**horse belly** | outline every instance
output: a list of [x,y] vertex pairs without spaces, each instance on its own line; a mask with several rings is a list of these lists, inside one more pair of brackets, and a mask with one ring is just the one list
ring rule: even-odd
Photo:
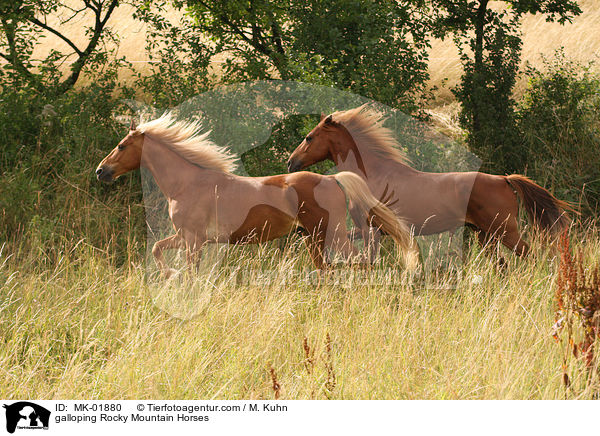
[[228,243],[257,243],[264,242],[284,236],[288,234],[296,224],[296,218],[276,207],[270,205],[262,204],[254,206],[250,209],[244,221],[239,228],[233,231],[229,237]]

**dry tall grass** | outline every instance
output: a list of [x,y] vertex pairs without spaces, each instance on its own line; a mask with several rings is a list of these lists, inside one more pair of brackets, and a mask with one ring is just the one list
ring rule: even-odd
[[[441,274],[431,286],[413,286],[396,271],[365,272],[353,269],[341,280],[317,283],[310,275],[290,280],[290,271],[310,263],[303,253],[299,258],[270,246],[252,251],[233,246],[235,255],[226,266],[207,271],[191,284],[185,277],[169,282],[145,276],[145,267],[133,264],[116,270],[101,253],[81,243],[52,270],[37,269],[26,258],[17,263],[4,248],[0,257],[0,328],[3,340],[0,346],[1,396],[5,398],[85,398],[288,399],[529,399],[592,398],[595,387],[567,393],[562,383],[563,350],[555,344],[551,328],[555,321],[555,286],[558,264],[554,253],[542,250],[526,261],[511,258],[505,271],[496,262],[473,251],[461,275]],[[598,235],[589,233],[582,248],[587,255],[596,258],[600,247]],[[198,311],[190,320],[173,317],[159,305],[185,318]],[[445,289],[450,282],[456,284],[456,289]],[[247,270],[246,280],[238,279]]]

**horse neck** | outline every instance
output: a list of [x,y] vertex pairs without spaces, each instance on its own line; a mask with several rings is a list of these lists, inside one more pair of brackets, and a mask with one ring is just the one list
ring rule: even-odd
[[165,196],[170,200],[177,197],[186,187],[194,176],[203,169],[191,163],[159,141],[149,137],[145,137],[144,141],[141,166],[147,168],[152,174],[157,184]]
[[416,170],[404,163],[382,157],[380,154],[363,146],[358,146],[351,136],[336,140],[333,147],[332,157],[335,164],[339,171],[350,171],[358,174],[367,180],[375,180],[385,175],[388,168],[399,174],[405,173],[415,172]]

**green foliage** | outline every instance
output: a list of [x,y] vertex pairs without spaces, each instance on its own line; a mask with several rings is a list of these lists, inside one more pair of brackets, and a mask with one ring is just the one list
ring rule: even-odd
[[498,173],[509,173],[519,171],[523,158],[519,145],[519,138],[515,127],[514,104],[512,92],[515,83],[520,60],[521,39],[514,31],[514,27],[504,21],[505,13],[501,12],[497,18],[496,26],[487,30],[484,34],[483,39],[486,49],[479,64],[469,56],[476,48],[476,40],[470,40],[468,50],[459,44],[460,55],[464,70],[461,82],[453,92],[462,105],[459,119],[462,126],[468,129],[467,145],[482,161],[483,170]]
[[432,4],[438,15],[434,35],[443,37],[452,32],[465,70],[460,85],[453,91],[463,106],[460,121],[469,134],[467,139],[469,146],[483,161],[483,169],[496,172],[518,171],[524,155],[520,149],[514,118],[514,102],[510,96],[518,73],[522,42],[519,30],[520,18],[526,14],[545,14],[547,21],[556,21],[563,24],[582,12],[574,0],[504,0],[505,8],[491,8],[489,0],[432,0]]
[[[319,121],[320,116],[302,115],[288,117],[283,121],[274,126],[272,133],[267,142],[243,154],[241,158],[245,170],[252,176],[261,176],[277,174],[283,174],[287,172],[287,160],[292,152],[308,133]],[[334,165],[324,162],[311,166],[310,170],[316,172],[324,174]]]
[[544,59],[544,69],[528,68],[529,83],[528,88],[518,107],[517,115],[518,126],[523,138],[525,159],[528,174],[552,189],[560,197],[581,204],[581,210],[584,216],[594,216],[600,208],[600,156],[597,152],[600,148],[600,77],[592,72],[589,65],[585,66],[567,59],[563,51],[559,51],[553,60]]
[[[56,0],[0,0],[0,57],[7,62],[4,73],[0,77],[5,84],[8,80],[12,86],[29,86],[41,93],[59,95],[71,89],[77,82],[85,68],[101,69],[107,63],[107,50],[103,43],[111,40],[116,43],[116,37],[107,26],[108,21],[120,0],[111,0],[100,2],[83,1],[80,8],[73,8]],[[93,25],[81,28],[87,38],[87,45],[83,48],[79,47],[66,35],[62,32],[61,25],[85,13],[93,17]],[[53,49],[45,59],[32,59],[34,49],[47,32],[52,34],[68,46],[68,51],[61,53]],[[68,60],[73,60],[70,67],[70,73],[63,78],[59,68]],[[52,17],[60,17],[59,25],[54,27],[51,25]]]
[[[142,240],[144,229],[139,176],[130,176],[110,187],[100,185],[94,175],[95,166],[115,145],[127,130],[116,119],[116,115],[128,110],[113,99],[116,84],[114,75],[99,77],[89,86],[55,97],[41,96],[31,88],[13,89],[5,86],[0,92],[0,132],[4,137],[0,170],[0,241],[10,242],[13,250],[26,252],[33,247],[40,251],[39,262],[53,264],[79,241],[99,248],[120,264],[126,259],[127,246],[135,240]],[[121,190],[118,186],[124,183],[129,186]]]
[[186,5],[195,22],[196,27],[210,37],[214,44],[214,53],[235,53],[235,59],[228,57],[224,65],[224,74],[230,81],[240,81],[252,79],[268,79],[273,77],[272,70],[276,69],[280,78],[286,80],[290,78],[289,65],[289,57],[284,47],[290,36],[288,21],[290,4],[289,0],[278,0],[274,1],[260,0],[245,1],[241,0],[213,1],[195,0],[179,1],[174,2],[180,6]]
[[168,108],[176,106],[187,99],[207,90],[211,80],[209,65],[213,50],[205,41],[205,36],[191,25],[189,18],[183,17],[179,23],[173,23],[166,18],[166,1],[155,1],[150,3],[141,5],[134,13],[135,18],[147,24],[146,52],[150,63],[150,72],[143,73],[133,70],[136,76],[135,89],[131,90],[133,94],[141,94],[150,100],[149,103],[158,108]]
[[295,24],[290,49],[292,53],[306,54],[309,59],[313,59],[313,68],[327,78],[337,88],[350,90],[364,96],[410,112],[416,112],[415,101],[424,90],[424,84],[428,77],[427,64],[428,33],[430,26],[428,19],[419,13],[424,9],[424,1],[386,1],[376,2],[360,0],[311,0],[291,3],[291,16]]
[[427,75],[426,57],[428,20],[421,14],[424,2],[404,1],[331,0],[326,2],[321,0],[299,1],[286,0],[218,1],[189,0],[178,3],[187,5],[198,29],[210,36],[214,44],[214,53],[232,53],[235,57],[228,57],[223,66],[225,81],[238,81],[275,78],[290,79],[335,86],[339,88],[356,92],[386,104],[412,111],[416,110],[415,101],[422,93]]

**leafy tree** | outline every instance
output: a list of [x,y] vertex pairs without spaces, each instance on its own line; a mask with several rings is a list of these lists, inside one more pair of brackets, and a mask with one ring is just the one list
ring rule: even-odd
[[209,70],[211,57],[214,53],[212,48],[206,41],[205,35],[192,25],[188,16],[182,16],[176,23],[168,19],[167,8],[171,1],[166,0],[153,0],[139,4],[134,13],[134,18],[147,24],[146,31],[146,52],[150,62],[145,72],[133,71],[136,78],[134,83],[135,89],[130,90],[132,95],[142,93],[151,100],[151,105],[162,109],[176,106],[191,97],[205,91],[209,88],[212,77]]
[[[106,61],[105,52],[99,49],[105,40],[114,37],[106,25],[120,0],[82,0],[77,9],[56,0],[0,0],[0,57],[7,61],[10,69],[8,75],[14,84],[27,84],[39,91],[48,92],[58,95],[63,94],[74,86],[86,66],[95,63],[102,64]],[[39,65],[35,65],[32,55],[35,47],[45,31],[61,39],[71,50],[67,53],[60,53],[54,50]],[[78,46],[61,30],[60,25],[67,23],[82,14],[90,14],[93,18],[93,24],[81,30],[88,36],[85,47]],[[58,69],[61,64],[73,58],[69,74],[63,79]],[[58,26],[51,26],[49,16],[63,16]]]
[[338,88],[348,89],[375,100],[413,112],[416,108],[414,99],[424,90],[424,84],[428,77],[427,68],[427,49],[429,45],[428,33],[431,25],[425,15],[425,3],[421,1],[394,1],[388,0],[379,2],[356,0],[311,0],[292,3],[292,17],[297,24],[294,29],[292,51],[299,54],[295,58],[304,56],[317,62],[315,70],[320,71]]
[[517,76],[522,44],[519,29],[520,19],[526,14],[545,14],[547,20],[564,24],[582,12],[575,0],[505,0],[500,2],[504,7],[491,7],[490,0],[432,0],[432,4],[438,15],[435,35],[443,37],[452,33],[464,66],[464,73],[460,85],[453,91],[462,104],[461,123],[469,132],[468,140],[472,151],[477,152],[488,170],[511,171],[522,169],[523,157],[515,127],[514,103],[510,95]]
[[274,0],[188,0],[179,2],[179,6],[186,5],[198,28],[210,36],[214,44],[214,52],[228,54],[224,67],[224,76],[231,81],[280,78],[327,84],[357,92],[385,103],[413,110],[415,98],[423,91],[427,73],[427,20],[423,14],[424,1],[390,0],[375,2],[368,0]]
[[[378,2],[367,0],[226,0],[176,0],[176,6],[186,7],[194,22],[194,27],[209,37],[212,43],[211,56],[220,55],[226,58],[220,69],[221,81],[226,83],[255,80],[282,79],[332,86],[357,93],[409,112],[417,111],[416,100],[424,93],[427,74],[427,31],[430,27],[424,12],[425,0],[385,0]],[[259,175],[285,171],[285,158],[315,123],[315,117],[298,115],[286,118],[274,126],[271,139],[261,146],[243,154],[242,159],[248,172],[253,175]],[[327,170],[325,166],[315,170]]]
[[289,59],[284,48],[284,44],[289,38],[289,31],[284,26],[289,16],[289,2],[285,0],[268,1],[264,0],[253,0],[249,1],[239,0],[216,1],[206,0],[190,0],[186,2],[180,1],[174,3],[178,6],[188,5],[191,15],[195,18],[197,27],[210,36],[215,44],[215,53],[229,53],[234,56],[228,58],[225,70],[229,73],[235,73],[236,79],[253,78],[260,79],[271,78],[270,69],[276,69],[281,79],[286,80],[290,78]]

